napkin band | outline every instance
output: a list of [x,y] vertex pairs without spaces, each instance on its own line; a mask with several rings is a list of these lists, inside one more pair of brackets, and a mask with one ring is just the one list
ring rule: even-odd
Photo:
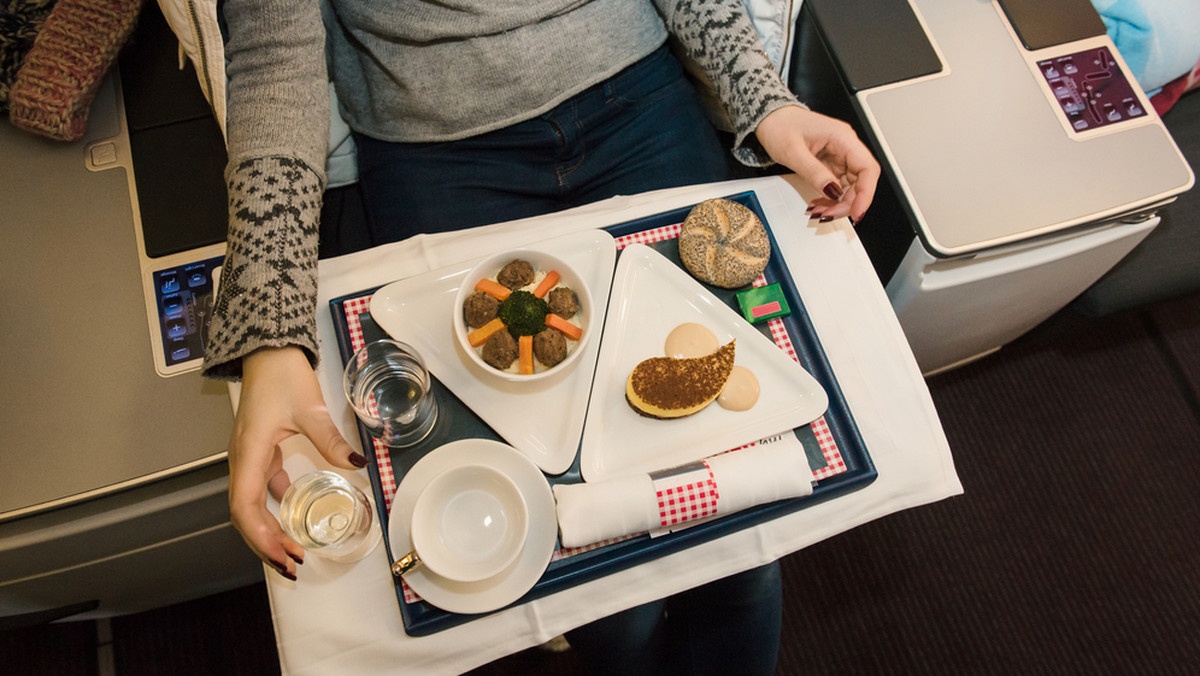
[[698,461],[651,474],[650,476],[655,493],[659,512],[660,528],[667,528],[686,522],[718,514],[720,494],[713,471],[706,461]]

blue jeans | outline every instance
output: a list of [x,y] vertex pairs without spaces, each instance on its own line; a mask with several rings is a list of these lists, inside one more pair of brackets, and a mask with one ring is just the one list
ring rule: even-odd
[[782,588],[780,567],[778,561],[718,580],[662,600],[634,607],[566,633],[568,640],[590,672],[595,674],[700,676],[705,675],[769,676],[775,672],[782,619]]
[[664,47],[609,79],[561,103],[547,113],[500,130],[457,141],[429,143],[391,143],[356,134],[360,184],[373,245],[401,240],[418,233],[442,232],[543,214],[623,194],[729,179],[729,157],[677,61]]
[[[664,47],[604,82],[590,88],[529,121],[460,141],[433,143],[391,143],[356,134],[361,190],[373,245],[397,241],[419,233],[442,232],[543,214],[623,194],[730,179],[729,157],[677,61]],[[639,606],[572,631],[568,638],[587,665],[604,674],[663,673],[668,666],[686,674],[713,673],[768,674],[774,671],[781,621],[781,588],[778,564],[771,564],[656,602]]]

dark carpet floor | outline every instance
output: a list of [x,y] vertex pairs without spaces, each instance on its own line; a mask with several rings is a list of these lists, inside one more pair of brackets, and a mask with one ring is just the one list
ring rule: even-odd
[[[1200,348],[1200,295],[1111,316],[1094,319],[1066,310],[994,356],[928,380],[965,488],[965,495],[881,519],[784,558],[785,621],[778,674],[1200,674]],[[266,592],[258,586],[112,621],[112,650],[116,674],[264,674],[278,671]],[[0,672],[18,674],[97,674],[95,624],[70,623],[0,633]],[[574,654],[533,649],[505,658],[472,672],[483,676],[580,673]]]

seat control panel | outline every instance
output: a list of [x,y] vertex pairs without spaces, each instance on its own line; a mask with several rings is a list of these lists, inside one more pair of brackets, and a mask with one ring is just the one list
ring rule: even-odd
[[1058,105],[1062,110],[1072,131],[1080,133],[1148,115],[1136,91],[1106,46],[1099,47],[1038,61],[1037,65]]

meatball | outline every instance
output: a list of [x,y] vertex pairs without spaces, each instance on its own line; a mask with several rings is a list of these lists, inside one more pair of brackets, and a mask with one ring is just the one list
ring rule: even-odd
[[574,291],[567,287],[557,287],[548,293],[548,305],[551,312],[565,319],[569,319],[575,315],[579,310],[578,298]]
[[475,290],[464,302],[464,319],[470,328],[480,328],[497,316],[500,301],[485,292]]
[[538,361],[547,368],[553,367],[562,361],[567,355],[567,345],[565,337],[558,330],[548,329],[537,333],[533,339],[533,347],[534,355]]
[[497,369],[505,370],[518,358],[518,346],[516,341],[508,331],[503,329],[497,331],[490,336],[485,343],[482,352],[482,357],[485,362]]
[[505,265],[499,272],[497,276],[497,282],[506,287],[514,290],[530,284],[534,280],[535,274],[535,270],[531,263],[520,259],[516,259]]

